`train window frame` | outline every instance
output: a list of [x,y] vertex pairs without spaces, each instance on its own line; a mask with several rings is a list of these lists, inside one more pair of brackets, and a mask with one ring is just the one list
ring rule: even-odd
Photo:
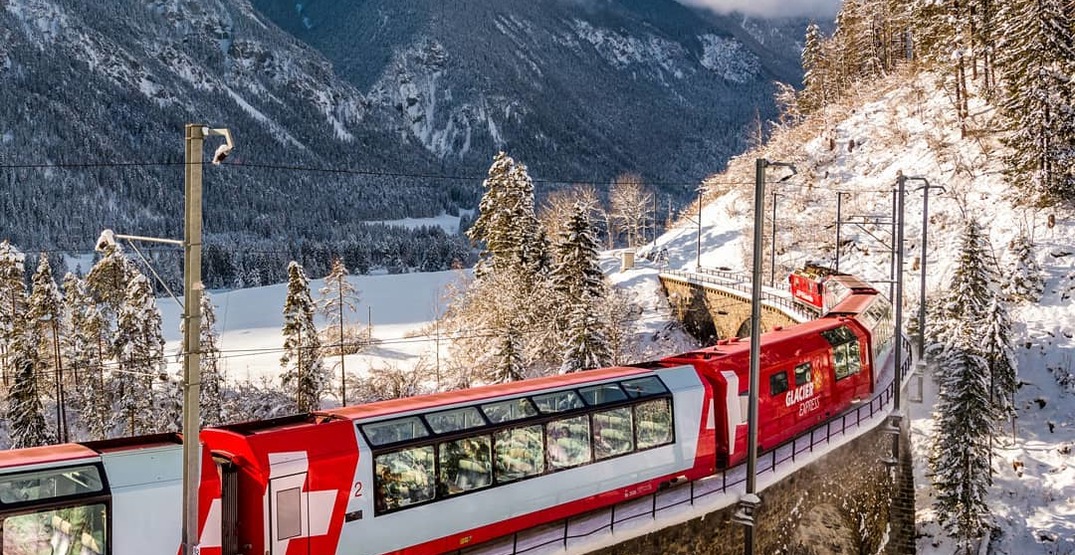
[[[545,427],[543,423],[535,423],[526,425],[506,427],[493,432],[494,482],[495,485],[509,484],[548,473],[547,458],[545,442]],[[510,449],[518,449],[527,456],[525,461],[522,456],[515,456],[510,451],[504,454],[507,458],[527,463],[531,461],[538,464],[533,465],[533,470],[514,477],[503,477],[508,473],[503,471],[500,463],[501,455],[499,448],[501,444],[515,443],[514,436],[519,432],[527,433],[536,428],[537,438],[535,445],[540,451],[535,454],[532,450],[528,440],[525,445],[508,448]],[[513,436],[511,442],[499,439],[501,434]]]
[[[479,408],[475,406],[466,406],[446,410],[423,414],[426,423],[432,432],[437,435],[452,433],[470,430],[487,426],[489,423],[485,416]],[[461,415],[463,419],[463,423],[455,427],[447,426],[442,428],[439,424],[457,415]],[[468,423],[467,418],[476,418],[476,423]]]
[[[545,424],[545,450],[547,462],[546,466],[547,472],[555,472],[579,467],[593,462],[593,448],[592,425],[589,413],[556,419]],[[555,425],[562,426],[567,434],[557,437],[550,428]],[[577,452],[571,452],[567,446],[574,445]],[[554,453],[563,453],[562,459],[558,457],[554,459]],[[574,426],[585,426],[584,430],[573,429]]]
[[[541,415],[531,400],[527,397],[518,397],[488,403],[480,404],[479,408],[488,421],[494,425],[500,425],[530,419]],[[502,416],[498,415],[490,414],[492,408],[498,408],[501,406],[507,407],[507,413]],[[521,412],[529,412],[529,414],[518,415],[514,414],[515,410],[523,407],[527,408]]]
[[[276,491],[275,505],[276,523],[276,542],[300,536],[302,532],[302,517],[301,502],[302,496],[301,487],[293,487]],[[286,530],[283,524],[287,525]]]
[[[567,413],[586,408],[586,405],[582,398],[576,391],[569,389],[539,394],[530,396],[530,398],[540,413],[546,415]],[[544,403],[545,399],[553,402],[549,404]]]
[[[631,400],[641,399],[648,397],[669,394],[669,390],[657,375],[652,375],[618,382]],[[650,389],[649,385],[657,385]]]
[[[359,427],[369,445],[376,448],[380,448],[392,445],[426,439],[432,436],[431,431],[423,419],[418,415],[412,415],[403,417],[359,424]],[[411,430],[420,429],[425,433],[418,435],[411,435],[411,437],[396,438],[389,441],[375,441],[377,430],[394,425],[402,425],[405,424],[411,424]]]
[[[71,547],[79,546],[79,553],[87,551],[99,555],[112,554],[113,541],[112,536],[112,512],[111,501],[105,495],[94,499],[87,499],[80,503],[52,504],[29,507],[25,510],[0,516],[0,553],[12,551],[8,548],[9,530],[8,522],[44,517],[43,525],[47,521],[47,527],[41,527],[50,531],[48,538],[39,537],[36,541],[43,541],[46,547],[55,547],[50,545],[56,535],[56,530],[62,531],[66,525],[69,531],[66,535]],[[79,528],[77,542],[70,531],[74,518],[61,516],[63,512],[83,509],[85,519]],[[28,537],[24,535],[16,538],[19,546],[25,546]],[[100,521],[89,516],[89,511],[100,510]],[[90,543],[86,543],[87,536]]]
[[[373,474],[375,509],[375,514],[384,514],[437,501],[437,456],[436,443],[424,443],[373,455]],[[428,471],[421,469],[427,477],[428,485],[422,484],[423,488],[415,488],[419,490],[427,489],[429,493],[425,498],[389,506],[389,494],[386,490],[389,484],[385,478],[383,471],[389,465],[380,463],[383,457],[398,456],[407,451],[418,451],[428,449],[431,461]],[[391,482],[395,485],[403,481],[393,475]],[[416,463],[422,463],[419,459],[412,457]],[[415,466],[410,465],[408,470],[414,471]],[[402,476],[402,471],[394,474]],[[400,496],[392,499],[399,500]],[[411,489],[407,487],[408,494]]]
[[[625,405],[591,413],[592,455],[595,462],[604,460],[631,453],[636,451],[636,438],[633,405]],[[606,431],[622,433],[623,429],[612,418],[621,419],[628,425],[625,438],[616,438],[616,434],[610,433],[605,435]],[[626,449],[617,450],[608,443],[617,441],[627,441]],[[598,418],[607,418],[609,423],[598,426]],[[611,414],[617,412],[625,414],[625,416]]]
[[[380,516],[411,508],[458,498],[462,496],[582,467],[675,444],[677,436],[674,395],[656,374],[639,378],[587,384],[586,387],[606,386],[610,383],[617,384],[628,395],[627,399],[594,406],[588,404],[579,393],[579,387],[549,391],[466,406],[477,408],[489,423],[485,426],[449,432],[397,443],[373,446],[374,516]],[[383,498],[378,463],[383,456],[419,448],[432,449],[432,497],[390,507],[380,501]],[[445,442],[478,437],[490,438],[491,448],[492,483],[486,486],[450,493],[442,492],[440,487],[441,465],[439,446]],[[498,462],[499,435],[516,429],[540,429],[541,464],[529,473],[505,479]],[[567,419],[582,419],[587,426],[586,442],[589,452],[585,460],[580,459],[568,466],[554,467],[550,462],[548,443],[549,435],[548,424]],[[597,458],[593,419],[595,415],[617,409],[630,410],[633,435],[631,449],[602,458]],[[668,414],[658,441],[640,442],[642,416],[638,408],[663,402],[662,414]],[[560,412],[546,413],[536,409],[535,397],[545,394],[562,394],[566,392],[574,394],[582,401],[581,406]],[[651,387],[637,389],[633,398],[623,384],[640,380]],[[414,412],[431,429],[427,417],[431,412]],[[513,414],[518,407],[523,407],[522,412],[534,411],[534,415],[524,416]],[[492,409],[499,407],[515,407],[498,416]],[[360,429],[366,423],[358,423]]]
[[[813,381],[813,375],[811,362],[806,362],[796,366],[794,369],[795,382],[795,388],[804,385]],[[804,373],[799,371],[804,370]]]
[[787,372],[786,370],[780,370],[769,375],[769,384],[770,396],[774,396],[782,394],[786,392],[790,389],[790,384]]
[[[493,435],[482,434],[439,442],[435,454],[435,464],[437,479],[435,499],[444,499],[494,486]],[[472,484],[469,479],[460,483],[460,472],[464,472],[473,479],[484,474],[485,478],[484,483]],[[452,446],[456,447],[458,457],[453,460],[444,454]],[[451,489],[453,484],[457,489]]]
[[[630,399],[617,382],[610,382],[584,387],[579,389],[579,393],[585,403],[589,406],[595,407],[628,401]],[[610,399],[598,400],[597,398],[601,392],[613,392],[618,393],[619,397]]]
[[[103,471],[95,464],[83,464],[60,467],[53,467],[0,475],[0,506],[46,503],[53,500],[99,495],[106,492],[107,484],[103,477]],[[17,499],[6,496],[16,491],[27,492],[27,485],[13,486],[13,482],[24,482],[35,481],[40,483],[51,479],[54,493],[43,495],[39,492]],[[58,494],[55,490],[61,478],[67,483],[84,486],[81,491],[76,490]],[[39,484],[36,489],[42,489]]]

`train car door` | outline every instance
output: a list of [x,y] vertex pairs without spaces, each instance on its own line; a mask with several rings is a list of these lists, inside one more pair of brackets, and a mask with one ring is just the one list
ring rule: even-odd
[[270,550],[269,555],[309,555],[308,508],[308,497],[303,491],[306,484],[307,473],[304,469],[302,472],[272,477],[269,484],[269,540]]

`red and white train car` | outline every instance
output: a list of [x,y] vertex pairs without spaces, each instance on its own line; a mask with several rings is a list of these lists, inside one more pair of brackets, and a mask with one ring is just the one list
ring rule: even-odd
[[211,501],[222,515],[222,538],[233,538],[223,553],[264,553],[269,555],[381,553],[442,553],[651,492],[666,484],[714,473],[714,429],[710,386],[691,366],[653,369],[630,367],[604,369],[327,411],[301,418],[204,430],[202,442],[221,466],[223,497]]
[[[682,481],[703,477],[745,459],[749,340],[723,340],[718,345],[635,366],[595,370],[203,430],[199,549],[202,555],[427,554],[448,552],[616,503]],[[178,435],[148,437],[0,452],[0,555],[130,555],[178,553],[180,540],[182,456]],[[878,367],[893,342],[891,307],[875,290],[857,281],[823,318],[767,333],[760,337],[759,448],[773,448],[871,395]]]

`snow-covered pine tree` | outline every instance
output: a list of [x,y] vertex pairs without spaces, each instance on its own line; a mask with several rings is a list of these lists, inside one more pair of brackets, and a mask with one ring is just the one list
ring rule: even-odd
[[112,412],[112,401],[109,388],[105,387],[103,361],[106,356],[103,318],[96,304],[86,289],[84,281],[70,272],[65,275],[63,282],[65,327],[68,331],[64,345],[64,357],[71,372],[73,387],[72,405],[79,410],[81,422],[90,440],[106,439]]
[[985,328],[980,345],[980,351],[983,356],[989,371],[992,400],[999,415],[1014,416],[1014,396],[1017,386],[1017,371],[1018,365],[1012,345],[1011,338],[1012,333],[1010,316],[999,295],[993,294],[984,319]]
[[940,362],[941,368],[938,398],[934,415],[936,430],[929,461],[937,497],[934,504],[938,517],[949,533],[958,538],[962,549],[968,546],[990,525],[990,513],[985,501],[987,489],[991,483],[991,443],[996,427],[996,413],[990,400],[988,369],[985,360],[977,354],[978,331],[973,320],[959,320],[954,323],[953,330]]
[[961,233],[959,258],[951,281],[944,311],[946,321],[983,322],[995,279],[995,273],[989,263],[991,259],[980,224],[972,218],[968,218]]
[[318,307],[321,314],[325,316],[327,324],[323,334],[325,341],[325,354],[338,354],[341,381],[340,386],[340,399],[342,405],[347,405],[345,355],[358,352],[360,348],[358,334],[348,328],[347,317],[357,311],[359,296],[354,286],[348,279],[349,272],[341,258],[335,257],[329,274],[324,278],[324,286],[319,290],[320,300]]
[[5,240],[0,243],[0,372],[4,386],[10,385],[10,378],[17,369],[13,366],[12,351],[16,338],[26,332],[20,328],[25,322],[24,317],[28,294],[24,278],[25,266],[25,254]]
[[803,81],[803,87],[798,104],[800,111],[805,114],[810,114],[825,106],[831,101],[832,85],[831,65],[825,56],[824,40],[818,25],[812,21],[808,26],[806,31],[804,48],[802,53]]
[[588,216],[583,206],[577,206],[557,246],[557,262],[552,272],[554,287],[560,300],[560,305],[567,312],[564,325],[560,332],[562,340],[560,373],[567,373],[606,365],[611,359],[605,324],[598,318],[599,306],[607,295],[604,275],[598,264],[598,245],[593,235]]
[[65,444],[69,439],[68,425],[66,413],[66,384],[61,346],[66,334],[63,318],[63,301],[53,275],[47,254],[41,252],[38,266],[32,278],[31,294],[28,300],[28,314],[30,325],[34,327],[34,336],[38,338],[37,349],[37,375],[42,377],[51,376],[52,389],[58,417],[56,435],[58,441]]
[[144,275],[135,275],[127,287],[125,300],[118,314],[116,329],[113,336],[112,346],[117,366],[112,372],[111,382],[118,405],[112,427],[124,428],[129,436],[164,430],[166,424],[157,412],[157,393],[153,385],[165,366],[164,351],[160,312],[156,305],[151,286]]
[[574,210],[576,204],[580,203],[587,208],[589,215],[598,216],[603,209],[595,188],[591,185],[581,185],[570,188],[554,190],[545,196],[539,215],[539,221],[549,237],[558,238]]
[[281,377],[283,388],[293,396],[294,406],[297,411],[303,413],[320,409],[321,396],[327,388],[328,378],[323,362],[320,341],[314,322],[315,305],[310,293],[309,281],[302,266],[293,260],[288,267],[289,280],[283,315],[284,353],[281,358],[282,373]]
[[1012,266],[1008,274],[1008,280],[1005,284],[1005,294],[1007,299],[1012,302],[1027,302],[1034,303],[1040,300],[1044,290],[1044,277],[1035,255],[1033,245],[1025,233],[1020,233],[1009,245],[1009,251],[1013,260]]
[[1065,200],[1075,200],[1075,172],[1070,171],[1075,159],[1075,81],[1071,77],[1075,72],[1075,28],[1065,9],[1065,0],[1015,0],[1004,4],[998,18],[998,34],[1002,39],[996,62],[1004,78],[1005,90],[1002,112],[1006,115],[1010,132],[1003,142],[1012,150],[1007,159],[1007,178],[1014,190],[1032,194],[1045,204]]
[[52,444],[53,438],[46,425],[43,408],[38,388],[35,368],[36,364],[37,351],[35,347],[37,341],[30,322],[14,326],[23,332],[14,336],[9,351],[15,371],[12,385],[9,391],[7,416],[12,448],[21,448]]
[[495,157],[483,186],[486,190],[479,205],[480,214],[471,228],[467,232],[469,239],[484,244],[481,258],[476,268],[479,277],[489,271],[498,271],[511,268],[522,269],[531,275],[548,270],[548,247],[534,210],[533,183],[524,165],[520,164],[503,152],[499,152]]
[[115,325],[115,320],[126,300],[128,287],[135,276],[141,274],[130,260],[125,255],[121,246],[117,243],[105,246],[100,252],[100,257],[90,270],[85,279],[87,289],[98,304],[105,321],[110,327]]
[[500,333],[496,339],[493,363],[488,379],[488,383],[505,383],[520,380],[526,378],[526,368],[523,358],[523,334],[514,321],[509,321],[507,327]]
[[200,345],[201,352],[200,363],[201,384],[200,389],[200,410],[202,426],[214,426],[225,423],[224,396],[224,382],[220,366],[220,359],[219,336],[216,329],[215,307],[208,292],[203,292],[201,296]]

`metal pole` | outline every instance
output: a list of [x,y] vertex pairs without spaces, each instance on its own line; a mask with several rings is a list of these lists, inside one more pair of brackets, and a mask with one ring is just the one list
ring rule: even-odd
[[923,188],[924,195],[923,202],[923,217],[921,233],[921,246],[920,255],[921,259],[919,311],[918,318],[918,346],[919,360],[922,360],[924,353],[924,332],[926,313],[926,276],[927,250],[928,206],[928,199],[930,186],[927,180],[926,184]]
[[[894,244],[894,249],[896,253],[895,296],[895,342],[894,353],[895,358],[894,375],[893,414],[898,417],[901,413],[901,405],[903,342],[903,328],[902,315],[903,297],[902,274],[903,270],[904,202],[906,177],[900,172],[897,178],[897,194],[898,216],[897,234]],[[893,458],[899,460],[900,447],[898,434],[893,436]]]
[[842,210],[842,196],[849,193],[837,192],[838,199],[837,200],[836,227],[835,261],[835,266],[834,270],[838,273],[839,269],[840,256],[841,238]]
[[775,190],[772,193],[772,207],[771,230],[772,239],[771,242],[771,263],[770,288],[774,287],[775,279],[775,253],[776,231],[776,220],[777,204],[776,200],[778,195]]
[[700,260],[702,228],[702,213],[703,189],[699,186],[698,193],[699,191],[698,206],[697,225],[698,229],[697,234],[696,269],[701,269]]
[[889,298],[893,299],[895,295],[894,291],[896,276],[896,250],[897,218],[898,190],[892,190],[892,210],[891,231],[890,235],[892,242],[890,253],[890,271]]
[[[752,282],[751,326],[748,397],[748,435],[747,458],[746,496],[756,495],[757,444],[758,424],[758,396],[760,365],[760,337],[761,333],[760,314],[762,287],[762,251],[763,221],[765,182],[765,171],[768,161],[764,159],[756,159],[756,166]],[[752,524],[744,528],[745,546],[745,555],[754,554],[754,529]]]
[[202,180],[203,146],[206,126],[189,123],[185,129],[185,207],[184,248],[184,356],[183,443],[183,554],[194,555],[198,550],[199,531],[198,490],[200,479],[199,409],[200,387],[200,326],[201,314],[200,297],[202,289],[201,276],[202,219]]

